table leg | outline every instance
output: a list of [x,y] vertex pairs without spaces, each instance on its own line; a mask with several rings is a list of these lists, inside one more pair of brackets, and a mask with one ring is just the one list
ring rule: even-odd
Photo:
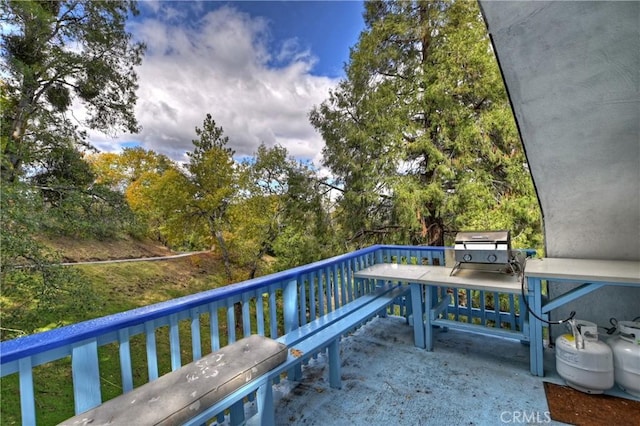
[[530,347],[530,366],[531,374],[542,377],[544,376],[543,357],[543,335],[542,330],[543,326],[542,321],[535,317],[543,318],[542,309],[542,296],[541,291],[542,287],[541,280],[537,278],[529,278],[527,282],[528,290],[527,294],[529,305],[535,316],[529,312]]
[[422,285],[415,283],[410,283],[413,318],[414,338],[415,347],[426,348],[425,341],[424,312],[425,314],[423,299],[423,289]]
[[433,327],[431,321],[432,309],[434,305],[433,301],[434,291],[436,287],[425,286],[425,303],[424,303],[426,315],[425,336],[425,340],[426,348],[429,352],[433,350]]

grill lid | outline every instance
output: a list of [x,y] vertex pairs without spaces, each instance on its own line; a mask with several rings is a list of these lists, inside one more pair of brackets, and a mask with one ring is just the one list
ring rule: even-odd
[[483,248],[489,248],[486,246],[496,246],[497,250],[498,245],[503,246],[505,243],[508,247],[503,249],[510,249],[510,231],[506,230],[507,231],[484,231],[462,232],[458,232],[455,239],[456,249],[459,244],[463,245],[475,245],[479,244],[483,246]]
[[460,232],[456,235],[455,250],[455,260],[459,263],[484,263],[507,264],[509,261],[510,249],[510,235],[509,231],[476,231],[472,232]]

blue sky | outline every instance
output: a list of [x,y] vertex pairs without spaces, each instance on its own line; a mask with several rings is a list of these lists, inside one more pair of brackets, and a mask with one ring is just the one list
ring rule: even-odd
[[194,128],[201,125],[206,114],[211,113],[217,125],[222,127],[238,157],[250,156],[261,143],[284,146],[295,157],[311,161],[320,166],[323,141],[307,120],[312,106],[320,104],[343,76],[343,64],[348,61],[349,49],[356,44],[364,25],[362,17],[363,3],[359,1],[224,1],[195,2],[191,1],[144,1],[139,3],[140,15],[129,22],[129,29],[137,39],[145,42],[149,48],[138,71],[140,85],[136,113],[143,130],[138,135],[119,135],[115,138],[91,133],[92,142],[103,151],[116,151],[122,146],[137,144],[167,155],[182,162],[195,136]]
[[252,15],[264,17],[268,20],[274,49],[284,40],[295,39],[300,49],[309,49],[318,60],[312,71],[313,74],[331,77],[339,77],[344,75],[343,64],[348,61],[349,48],[356,43],[364,24],[362,19],[363,5],[361,1],[243,1],[226,3]]

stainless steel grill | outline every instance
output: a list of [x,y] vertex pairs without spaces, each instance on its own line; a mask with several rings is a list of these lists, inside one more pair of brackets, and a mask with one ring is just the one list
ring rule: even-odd
[[484,231],[460,232],[456,234],[455,244],[454,248],[456,265],[453,270],[452,274],[463,265],[467,265],[472,266],[473,264],[488,265],[496,264],[500,266],[509,265],[511,253],[510,232],[501,230],[502,231]]

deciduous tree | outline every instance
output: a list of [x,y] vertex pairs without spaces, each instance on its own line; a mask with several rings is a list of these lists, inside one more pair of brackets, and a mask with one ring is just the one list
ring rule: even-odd
[[230,209],[234,247],[242,264],[249,268],[249,278],[253,278],[262,264],[265,254],[275,255],[276,263],[269,265],[279,270],[285,269],[318,260],[323,256],[333,255],[332,248],[327,242],[332,240],[332,233],[328,232],[329,214],[320,186],[318,177],[310,164],[291,158],[284,147],[277,145],[271,148],[261,144],[251,160],[243,163],[244,178],[238,200]]

